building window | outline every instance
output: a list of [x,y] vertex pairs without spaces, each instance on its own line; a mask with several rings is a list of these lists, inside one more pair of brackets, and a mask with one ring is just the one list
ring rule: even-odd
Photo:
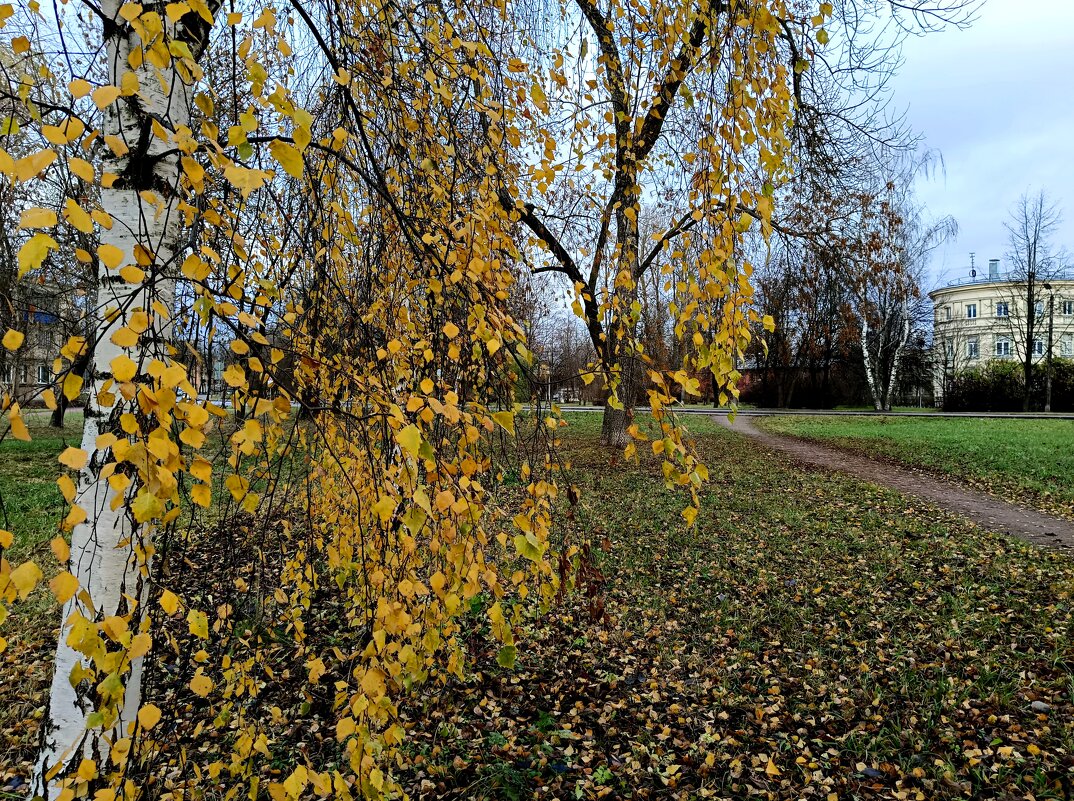
[[43,384],[47,384],[51,382],[51,376],[49,368],[45,363],[38,366],[37,373],[37,382]]
[[1007,301],[998,301],[995,306],[995,317],[1009,317],[1009,306]]
[[1060,352],[1063,357],[1070,357],[1072,354],[1072,334],[1065,334],[1060,341]]
[[949,338],[945,340],[945,356],[947,360],[953,359],[954,355],[954,343],[952,339]]
[[966,315],[967,319],[975,319],[977,316],[977,306],[974,302],[973,304],[967,304],[966,309]]
[[1070,316],[1074,315],[1074,300],[1064,300],[1061,304],[1061,314],[1065,316]]
[[975,337],[970,337],[967,342],[967,357],[970,359],[977,359],[979,356],[979,340]]
[[949,321],[952,319],[952,309],[950,305],[945,308],[945,319]]
[[1038,320],[1043,316],[1044,312],[1044,306],[1043,301],[1037,300],[1034,305],[1035,316]]
[[1009,337],[997,337],[995,345],[995,355],[999,357],[1009,357],[1011,354],[1011,343]]
[[1044,341],[1039,338],[1034,338],[1033,347],[1033,351],[1035,355],[1040,356],[1044,354]]

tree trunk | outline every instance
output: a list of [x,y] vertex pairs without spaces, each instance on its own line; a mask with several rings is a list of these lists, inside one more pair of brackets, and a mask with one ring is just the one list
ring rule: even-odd
[[883,399],[881,395],[873,359],[869,349],[869,339],[870,327],[864,312],[861,323],[861,346],[867,383],[870,391],[870,396],[876,411],[883,411]]
[[1029,412],[1031,408],[1033,360],[1036,328],[1035,253],[1030,255],[1029,263],[1030,267],[1027,278],[1026,317],[1026,332],[1023,367],[1024,386],[1023,399],[1023,412]]
[[[634,168],[628,168],[621,173],[616,193],[622,200],[616,213],[617,247],[617,265],[613,303],[615,310],[617,329],[606,331],[604,362],[606,367],[612,364],[618,365],[619,379],[617,396],[622,408],[614,408],[606,401],[603,415],[601,443],[613,447],[625,447],[630,439],[626,429],[633,423],[635,398],[642,372],[642,366],[635,352],[639,308],[637,283],[638,277],[639,230],[636,203],[641,193]],[[632,213],[627,214],[628,203]]]
[[[71,403],[62,391],[57,393],[56,407],[51,413],[49,426],[55,428],[63,428],[65,415]],[[76,359],[71,367],[71,373],[85,379],[87,369],[89,368],[92,357],[91,351],[88,347],[85,352]]]
[[641,372],[641,366],[637,358],[629,356],[621,359],[620,376],[617,393],[621,408],[614,408],[609,400],[605,402],[602,422],[601,443],[610,447],[625,448],[630,439],[627,430],[634,420],[634,398],[638,389]]
[[[120,398],[111,408],[102,408],[99,397],[114,358],[125,354],[144,370],[153,359],[169,363],[170,322],[152,310],[173,308],[174,280],[170,272],[178,229],[179,156],[174,142],[153,135],[153,120],[170,132],[189,124],[190,93],[174,64],[160,70],[145,63],[135,71],[141,85],[137,95],[122,98],[104,112],[103,132],[123,139],[130,151],[119,157],[105,149],[103,171],[119,175],[112,187],[101,190],[101,205],[115,223],[101,232],[101,243],[121,250],[124,264],[137,264],[136,247],[151,256],[143,283],[129,284],[99,263],[93,355],[85,370],[88,387],[82,447],[91,457],[79,476],[76,502],[88,516],[72,530],[70,568],[93,603],[85,604],[81,592],[65,604],[57,646],[49,707],[43,728],[43,742],[33,779],[33,793],[55,799],[62,790],[61,779],[85,758],[94,760],[101,776],[112,757],[111,742],[131,735],[141,697],[142,657],[124,658],[115,671],[123,685],[105,709],[104,723],[87,730],[88,714],[102,709],[96,686],[105,678],[67,639],[73,625],[83,618],[94,623],[113,615],[128,616],[128,629],[136,631],[148,596],[145,530],[133,523],[127,507],[138,482],[132,482],[120,498],[100,470],[111,459],[110,452],[95,450],[98,435],[119,432],[118,417],[123,410],[137,413],[137,406]],[[104,39],[110,83],[118,86],[134,52],[139,64],[143,44],[128,25],[105,25]],[[129,323],[133,311],[146,311],[151,323],[133,347],[123,349],[110,341],[114,332]],[[108,0],[102,4],[103,17],[119,20],[120,1]],[[72,687],[71,674],[78,664],[90,672],[89,677]],[[135,386],[145,376],[135,375]]]
[[884,393],[884,411],[892,411],[892,396],[898,379],[901,356],[910,338],[911,332],[911,325],[908,308],[903,310],[904,319],[901,337],[896,344],[895,350],[892,358],[890,374],[887,378]]

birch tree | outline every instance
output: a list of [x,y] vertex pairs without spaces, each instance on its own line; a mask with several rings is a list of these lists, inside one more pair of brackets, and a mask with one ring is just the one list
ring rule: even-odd
[[1030,412],[1032,399],[1033,365],[1038,356],[1037,343],[1042,344],[1048,327],[1045,318],[1048,293],[1044,285],[1060,274],[1063,268],[1063,257],[1051,240],[1063,219],[1060,211],[1043,190],[1033,195],[1023,194],[1010,212],[1009,220],[1005,225],[1008,235],[1008,255],[1009,270],[1006,277],[1009,283],[1002,293],[1008,307],[1007,319],[1021,364],[1023,377],[1023,411]]
[[893,392],[897,386],[903,353],[913,334],[915,322],[922,318],[922,305],[926,302],[921,290],[921,280],[932,251],[957,233],[957,223],[950,217],[931,222],[925,221],[921,208],[916,206],[907,181],[889,181],[879,193],[861,196],[860,234],[848,253],[852,266],[852,285],[857,296],[862,356],[872,402],[876,411],[890,411]]
[[[22,210],[18,272],[32,281],[61,248],[98,271],[90,337],[71,336],[58,355],[63,396],[87,404],[82,444],[63,451],[58,486],[69,508],[52,550],[63,567],[48,585],[63,609],[53,685],[34,790],[55,798],[201,794],[209,777],[222,797],[391,796],[394,755],[406,735],[398,706],[415,683],[464,674],[459,618],[481,594],[500,665],[514,664],[516,622],[551,605],[585,548],[551,527],[562,484],[554,449],[559,420],[516,418],[505,383],[513,365],[533,363],[524,331],[510,312],[510,293],[533,240],[545,246],[556,271],[568,274],[611,392],[608,439],[640,438],[624,402],[648,365],[637,340],[637,282],[665,250],[684,265],[674,332],[694,344],[676,371],[648,370],[666,482],[692,495],[683,518],[692,523],[706,471],[663,408],[675,385],[697,390],[687,367],[711,370],[729,388],[749,335],[750,263],[737,246],[751,226],[766,231],[773,214],[773,182],[785,174],[795,81],[833,8],[827,2],[803,12],[783,2],[597,5],[586,0],[559,7],[559,20],[578,24],[571,42],[548,47],[533,37],[533,8],[515,3],[270,3],[224,8],[198,0],[159,5],[112,2],[47,13],[38,3],[0,0],[0,22],[13,54],[42,61],[5,99],[25,113],[24,135],[42,138],[28,153],[0,149],[0,174],[6,184],[34,185],[61,160],[92,192],[69,189],[59,211],[41,206]],[[311,697],[329,692],[331,754],[307,760],[288,738],[291,728],[264,688],[284,674]],[[226,352],[226,404],[197,397],[196,362],[178,352],[176,339],[196,328],[198,341]],[[591,226],[552,234],[543,208],[572,170]],[[643,248],[638,221],[656,174],[680,210],[669,227]],[[13,615],[44,577],[39,565],[0,561],[0,598]],[[500,454],[511,436],[541,446],[516,466],[525,489],[499,504]],[[182,704],[143,695],[143,673],[154,668],[181,678]],[[2,399],[10,437],[30,437],[18,403]],[[226,752],[203,753],[198,733],[226,728]],[[69,228],[97,238],[92,253],[57,234]],[[566,137],[549,121],[553,107],[567,112]],[[24,332],[4,331],[4,348],[18,351]],[[223,58],[205,71],[215,34]],[[210,591],[184,583],[189,568]]]

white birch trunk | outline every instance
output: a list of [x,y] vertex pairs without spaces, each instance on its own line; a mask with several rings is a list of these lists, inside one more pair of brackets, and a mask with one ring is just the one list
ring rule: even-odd
[[876,411],[883,411],[883,404],[875,370],[874,361],[869,350],[868,337],[870,329],[867,317],[863,309],[861,324],[861,341],[864,365],[868,385],[870,390],[870,394]]
[[910,338],[911,332],[911,325],[908,307],[904,307],[903,312],[904,318],[902,334],[896,348],[894,353],[891,373],[885,394],[884,401],[884,410],[890,410],[892,403],[892,392],[897,383],[901,353],[903,352]]
[[[77,502],[88,515],[72,532],[70,569],[92,601],[92,608],[78,594],[64,606],[48,712],[44,724],[43,745],[33,779],[33,793],[55,799],[62,789],[61,779],[84,758],[93,759],[102,774],[109,761],[110,743],[131,735],[141,699],[142,657],[132,659],[114,721],[87,730],[87,716],[99,708],[96,685],[104,676],[72,686],[70,676],[77,665],[92,665],[68,640],[72,622],[82,617],[92,621],[130,613],[134,601],[131,629],[143,617],[148,588],[143,528],[134,523],[126,503],[100,475],[100,468],[111,459],[108,451],[97,451],[95,444],[99,434],[114,432],[122,398],[117,392],[117,407],[101,408],[97,396],[110,376],[110,361],[124,352],[143,369],[154,359],[167,360],[171,322],[152,311],[155,303],[171,310],[174,293],[173,261],[180,226],[176,209],[179,161],[174,142],[153,136],[149,123],[154,117],[169,133],[189,124],[190,92],[173,65],[159,71],[147,63],[134,71],[141,85],[137,96],[121,98],[104,112],[103,133],[119,136],[131,151],[120,158],[109,153],[102,168],[121,177],[111,188],[101,190],[101,206],[114,220],[110,230],[101,230],[100,243],[116,246],[124,255],[124,264],[136,264],[135,252],[138,245],[155,255],[151,265],[141,264],[147,275],[143,284],[127,284],[117,274],[99,263],[93,362],[85,375],[88,393],[82,447],[92,457],[79,476]],[[104,31],[110,81],[119,86],[131,53],[141,48],[141,41],[118,16],[121,1],[104,0],[102,12],[121,26]],[[110,341],[111,335],[129,321],[131,312],[140,309],[149,312],[151,324],[135,347],[124,350]],[[145,189],[155,193],[160,203],[154,204],[138,193]],[[109,322],[109,311],[121,311]]]

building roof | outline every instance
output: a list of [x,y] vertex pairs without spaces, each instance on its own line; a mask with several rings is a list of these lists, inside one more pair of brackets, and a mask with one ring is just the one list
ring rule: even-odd
[[[1024,283],[1024,275],[1007,272],[994,277],[985,276],[967,277],[954,280],[929,292],[927,296],[931,298],[953,289],[976,288],[991,284],[1001,284]],[[1039,279],[1042,282],[1074,282],[1074,269],[1066,269]]]

